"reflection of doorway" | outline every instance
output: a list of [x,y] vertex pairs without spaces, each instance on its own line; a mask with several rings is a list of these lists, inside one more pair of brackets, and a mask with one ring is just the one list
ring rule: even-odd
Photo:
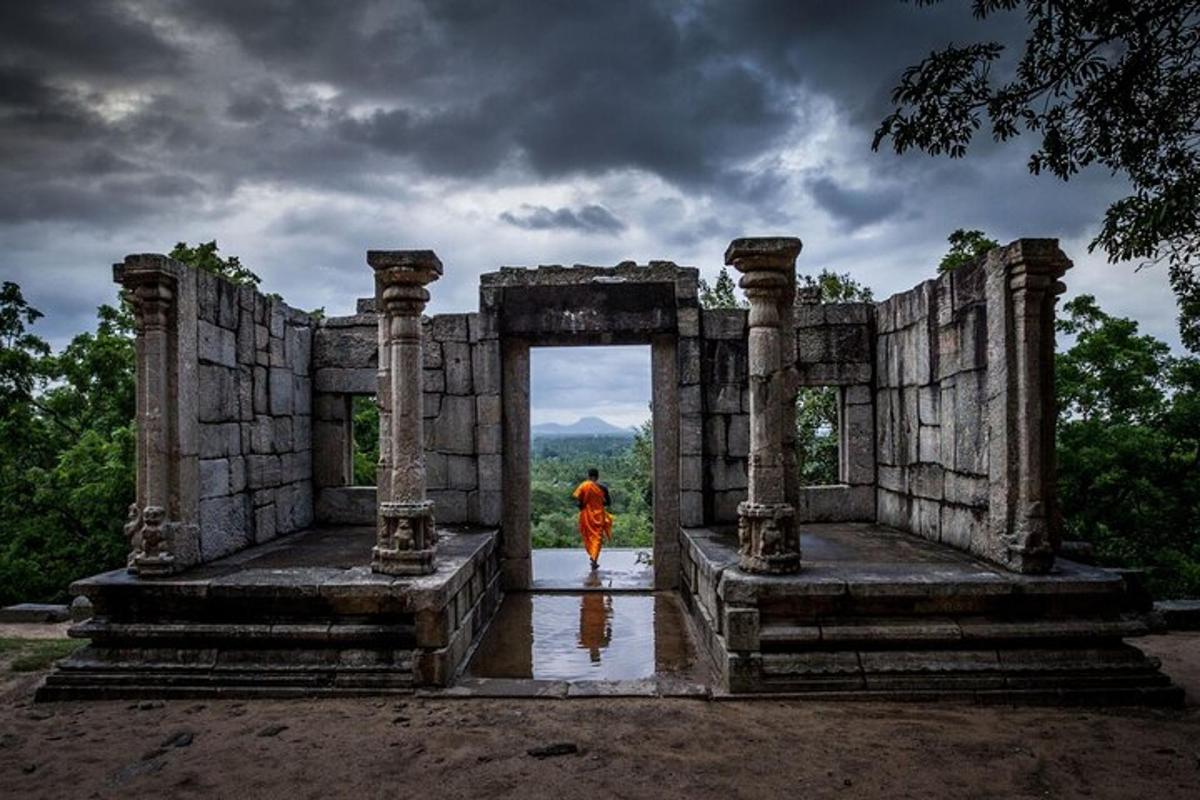
[[[531,352],[530,400],[530,532],[532,577],[534,589],[653,589],[653,435],[651,423],[651,348],[644,346],[536,347]],[[608,491],[613,536],[602,543],[598,570],[592,570],[581,542],[577,508],[571,493],[586,479],[591,468],[600,471],[599,481]]]
[[[502,483],[505,488],[502,525],[502,563],[506,590],[530,589],[533,583],[531,514],[530,459],[532,443],[530,418],[531,352],[537,346],[572,344],[571,339],[558,335],[544,343],[515,337],[502,340],[503,408],[503,446]],[[679,582],[680,460],[680,401],[677,360],[677,337],[673,334],[648,334],[643,337],[628,337],[621,343],[650,345],[651,402],[653,469],[653,580],[655,589],[675,589]],[[579,345],[597,344],[585,339]]]

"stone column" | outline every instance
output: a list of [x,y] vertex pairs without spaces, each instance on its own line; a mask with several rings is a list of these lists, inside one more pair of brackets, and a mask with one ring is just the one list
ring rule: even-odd
[[425,286],[442,275],[443,265],[432,251],[368,251],[367,261],[375,272],[376,294],[381,323],[380,354],[381,453],[381,495],[379,505],[378,538],[372,554],[372,571],[394,575],[423,575],[435,571],[436,536],[432,501],[427,499],[424,453],[421,314],[430,296]]
[[739,567],[750,572],[783,573],[798,571],[800,565],[799,535],[794,525],[794,507],[788,503],[785,476],[783,400],[786,389],[781,359],[780,307],[785,302],[792,303],[794,264],[802,243],[796,238],[746,238],[734,240],[726,251],[724,262],[743,274],[739,284],[750,302],[749,321],[750,445],[748,499],[739,505]]
[[130,507],[125,532],[130,540],[129,572],[145,576],[165,575],[175,571],[175,559],[165,532],[170,501],[172,473],[173,381],[172,347],[177,279],[163,264],[161,257],[130,257],[120,268],[120,276],[133,310],[136,335],[136,407],[137,425],[136,454],[137,495],[135,504]]
[[1021,240],[1018,246],[1004,249],[1008,260],[1008,286],[1011,305],[1013,354],[1010,381],[1016,425],[1012,426],[1014,467],[1012,528],[1007,545],[1008,561],[1022,572],[1045,572],[1052,566],[1060,535],[1055,505],[1055,423],[1056,413],[1053,381],[1054,349],[1054,310],[1057,298],[1065,289],[1060,279],[1071,264],[1053,241]]

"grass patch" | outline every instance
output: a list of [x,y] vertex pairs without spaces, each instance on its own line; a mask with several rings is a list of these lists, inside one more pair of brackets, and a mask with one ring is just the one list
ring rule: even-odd
[[80,641],[68,639],[26,639],[10,638],[0,638],[0,655],[13,658],[8,667],[12,672],[30,672],[48,669],[54,662],[70,654],[83,645]]

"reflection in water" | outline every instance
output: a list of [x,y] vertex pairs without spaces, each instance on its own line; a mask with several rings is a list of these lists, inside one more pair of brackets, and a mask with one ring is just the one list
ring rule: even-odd
[[619,680],[647,678],[657,674],[687,672],[694,664],[685,630],[683,616],[676,600],[669,595],[609,594],[595,591],[582,594],[508,594],[467,670],[473,677],[522,678],[565,680]]

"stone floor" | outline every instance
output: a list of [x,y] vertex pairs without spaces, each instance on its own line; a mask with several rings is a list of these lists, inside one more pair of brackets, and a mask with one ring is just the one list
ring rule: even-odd
[[592,571],[586,552],[581,548],[537,549],[532,551],[533,590],[541,592],[550,591],[651,591],[654,583],[653,568],[647,558],[651,552],[649,548],[606,548],[602,550],[599,569]]

